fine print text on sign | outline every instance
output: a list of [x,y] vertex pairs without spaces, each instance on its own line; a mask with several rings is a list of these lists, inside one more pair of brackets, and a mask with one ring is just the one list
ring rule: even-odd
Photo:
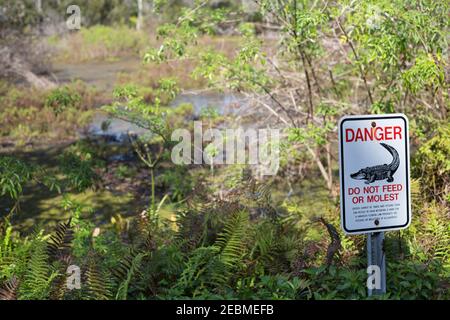
[[348,234],[358,234],[401,229],[408,227],[411,219],[409,173],[409,155],[408,118],[402,114],[389,114],[391,115],[347,116],[342,118],[339,124],[339,130],[341,201],[341,224],[344,231]]

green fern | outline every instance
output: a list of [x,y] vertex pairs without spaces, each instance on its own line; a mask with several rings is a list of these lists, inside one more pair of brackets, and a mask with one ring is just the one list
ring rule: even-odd
[[101,269],[92,258],[88,265],[87,270],[85,274],[87,291],[85,298],[95,300],[107,300],[111,298],[111,284],[109,278]]
[[215,274],[219,274],[226,269],[224,265],[220,263],[220,259],[218,259],[219,253],[219,248],[215,246],[211,246],[207,247],[201,247],[194,250],[186,263],[183,271],[175,286],[176,289],[181,292],[188,295],[194,295],[194,292],[203,289],[216,285],[220,285],[224,282],[214,282]]
[[36,299],[39,300],[48,298],[52,282],[58,274],[58,272],[52,271],[48,263],[48,256],[46,250],[46,243],[38,236],[33,242],[31,246],[31,253],[26,272],[21,286],[19,290],[20,294],[18,298],[28,300]]
[[[222,231],[219,235],[213,247],[217,247],[219,252],[218,258],[221,263],[215,263],[216,272],[213,272],[212,278],[219,283],[226,283],[232,273],[232,271],[237,269],[241,265],[243,261],[242,259],[245,253],[248,227],[248,221],[249,217],[247,211],[236,211],[229,219],[226,223]],[[222,269],[222,263],[226,267]]]
[[6,266],[11,262],[12,246],[12,241],[11,237],[12,231],[12,227],[8,225],[5,229],[5,230],[0,229],[0,275],[4,266]]
[[420,188],[421,184],[421,183],[420,179],[411,179],[410,185],[411,189],[411,195],[412,205],[421,203],[421,201],[420,201],[423,195],[422,196]]
[[243,256],[246,252],[246,241],[248,229],[248,223],[249,217],[246,211],[233,209],[229,214],[222,229],[213,245],[209,246],[199,247],[192,252],[178,281],[175,287],[177,292],[181,292],[189,296],[197,296],[202,294],[206,290],[219,290],[228,285],[234,271],[242,264]]
[[263,264],[270,263],[274,258],[273,254],[276,247],[276,236],[275,231],[272,224],[268,223],[263,223],[256,226],[253,231],[254,241],[254,245],[251,251],[250,256],[251,258],[263,263]]
[[122,281],[119,286],[115,298],[118,300],[126,300],[128,295],[129,287],[132,280],[134,278],[138,275],[142,266],[142,261],[146,254],[144,253],[139,253],[128,256],[131,258],[125,260],[121,262],[119,271],[117,274],[122,278],[126,279]]
[[235,266],[241,260],[245,247],[245,243],[248,219],[248,213],[245,211],[238,211],[228,220],[223,229],[222,233],[220,233],[217,239],[215,244],[220,250],[220,256],[222,261],[231,268]]
[[445,214],[448,214],[444,208],[432,206],[428,210],[426,222],[424,226],[424,232],[428,235],[428,239],[432,244],[432,250],[433,258],[440,259],[445,262],[449,264],[450,256],[450,224],[448,218]]

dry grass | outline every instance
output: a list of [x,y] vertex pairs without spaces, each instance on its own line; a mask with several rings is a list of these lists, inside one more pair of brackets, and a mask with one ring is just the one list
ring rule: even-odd
[[113,27],[103,26],[95,26],[85,29],[81,29],[79,32],[67,34],[60,38],[53,38],[49,39],[49,43],[57,48],[57,53],[55,61],[59,62],[74,63],[97,60],[113,60],[124,56],[137,55],[142,54],[146,47],[152,44],[151,36],[145,34],[124,26]]

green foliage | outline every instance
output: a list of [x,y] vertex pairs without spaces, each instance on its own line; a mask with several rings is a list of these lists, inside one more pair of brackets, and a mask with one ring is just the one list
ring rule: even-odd
[[18,1],[0,0],[0,6],[3,12],[1,21],[0,22],[0,27],[2,30],[13,29],[18,29],[21,31],[25,30],[27,27],[39,24],[41,18],[40,14],[36,11],[35,4],[31,1]]
[[[136,14],[137,8],[137,4],[133,2],[117,0],[77,0],[76,2],[72,2],[69,0],[63,0],[58,2],[59,10],[65,11],[69,5],[74,4],[79,5],[83,13],[83,25],[91,26],[105,24],[118,25],[129,22],[130,17]],[[50,5],[54,7],[56,4],[48,4]],[[44,11],[45,9],[45,1],[44,3]]]
[[448,23],[444,17],[448,4],[431,1],[419,1],[410,3],[403,1],[365,1],[359,4],[348,4],[358,10],[349,11],[348,22],[356,26],[351,37],[360,42],[359,57],[364,65],[372,70],[376,70],[378,62],[382,65],[380,71],[392,71],[400,67],[403,62],[398,56],[404,55],[403,59],[408,60],[419,50],[424,49],[429,53],[437,53],[442,52],[446,45],[445,32],[440,26],[444,26]]
[[444,124],[439,127],[433,137],[421,145],[421,146],[413,159],[413,173],[416,177],[421,179],[421,185],[426,194],[438,199],[443,199],[446,194],[448,194],[450,185],[450,156],[450,124]]
[[10,157],[0,157],[0,174],[1,196],[8,194],[12,199],[17,199],[22,192],[24,184],[28,182],[32,177],[34,170],[23,162],[14,158]]
[[169,190],[171,200],[175,202],[182,201],[191,192],[193,185],[193,178],[190,174],[186,167],[181,166],[177,166],[171,170],[166,171],[158,177],[158,181],[160,181],[163,186]]
[[78,109],[81,102],[81,97],[78,93],[73,91],[70,87],[65,86],[65,87],[55,89],[47,97],[45,102],[45,106],[53,109],[55,114],[58,115],[64,111],[68,108],[73,108]]
[[[226,202],[195,203],[203,208],[199,212],[192,208],[177,219],[178,228],[174,230],[163,222],[157,227],[146,215],[136,216],[126,229],[104,229],[93,236],[94,225],[80,217],[87,209],[65,197],[63,207],[73,213],[72,219],[57,226],[51,237],[40,232],[30,241],[16,238],[8,224],[0,236],[0,277],[6,280],[0,292],[0,298],[45,299],[50,297],[61,299],[79,298],[86,299],[178,299],[183,298],[206,299],[364,299],[366,295],[366,283],[364,243],[343,238],[341,250],[350,257],[333,260],[328,265],[324,265],[326,246],[320,239],[314,244],[299,223],[298,216],[292,213],[282,218],[254,214],[266,211],[267,189],[244,175],[231,197]],[[422,221],[416,221],[404,234],[409,243],[401,245],[410,250],[406,255],[388,249],[388,295],[380,298],[403,299],[423,298],[428,299],[448,297],[445,286],[449,270],[449,229],[447,211],[434,206],[427,208],[419,208]],[[65,280],[64,274],[68,255],[75,259],[72,264],[80,265],[83,273],[81,290],[68,293],[62,285]],[[317,255],[314,250],[322,250],[322,254]],[[394,253],[399,259],[390,259]],[[253,212],[251,224],[249,212]]]
[[281,274],[279,275],[264,275],[257,279],[251,278],[244,278],[239,280],[237,284],[237,296],[241,299],[252,299],[257,300],[261,299],[278,300],[290,300],[307,298],[310,296],[309,289],[310,284],[307,280],[296,277],[291,278]]
[[136,272],[138,272],[139,268],[141,265],[142,260],[144,256],[141,252],[133,259],[132,264],[129,269],[127,275],[126,280],[123,281],[118,290],[116,297],[116,299],[125,299],[127,298],[127,294],[128,288],[132,279],[132,278]]
[[139,54],[148,44],[149,40],[146,35],[122,23],[114,26],[100,25],[95,25],[88,27],[83,27],[79,32],[68,37],[57,37],[55,43],[63,48],[59,52],[58,60],[75,62],[73,61],[108,60],[112,60],[131,55]]
[[58,224],[54,234],[50,238],[47,247],[47,251],[48,255],[54,259],[63,257],[70,254],[68,251],[71,247],[71,245],[73,238],[73,231],[71,227],[71,218],[69,221]]
[[4,156],[0,156],[0,197],[5,198],[7,196],[14,201],[14,205],[10,210],[8,214],[11,214],[19,210],[19,202],[20,202],[24,187],[31,182],[41,183],[49,189],[52,190],[56,190],[60,193],[61,188],[57,179],[53,176],[48,174],[46,170],[39,166],[35,165],[31,165],[12,157]]
[[[161,92],[167,92],[170,96],[174,96],[175,84],[168,80],[168,82],[162,81],[162,85],[159,89],[160,94],[154,98],[153,103],[146,103],[135,85],[128,85],[121,87],[115,88],[114,92],[114,96],[116,100],[112,105],[106,106],[105,105],[104,110],[119,118],[125,119],[139,126],[148,130],[157,137],[161,138],[165,141],[169,141],[168,137],[170,133],[165,112],[161,108],[161,100],[162,102]],[[121,107],[124,102],[126,103],[126,107]]]
[[41,139],[47,139],[50,141],[60,141],[70,137],[74,137],[78,130],[89,122],[92,115],[92,107],[98,104],[99,97],[97,92],[82,82],[75,82],[50,91],[39,89],[20,86],[9,85],[5,87],[5,91],[0,93],[0,120],[2,124],[0,131],[0,136],[9,136],[10,140],[20,146],[25,145]]
[[119,165],[116,170],[115,173],[117,176],[118,177],[122,179],[125,178],[129,178],[135,176],[136,172],[135,168],[130,168],[129,166],[125,165]]
[[[412,182],[414,215],[410,228],[387,236],[388,294],[379,299],[448,299],[450,271],[449,179],[450,129],[448,125],[447,63],[448,3],[441,1],[372,0],[331,2],[302,0],[270,1],[263,0],[257,15],[264,23],[250,23],[238,7],[215,8],[200,1],[192,8],[183,6],[177,1],[156,1],[154,10],[177,8],[164,14],[168,22],[157,27],[157,47],[147,51],[143,60],[168,65],[189,60],[195,67],[192,76],[205,79],[212,88],[242,91],[268,110],[284,130],[282,176],[266,181],[252,178],[250,170],[234,167],[232,172],[220,168],[211,176],[196,168],[167,164],[172,130],[194,115],[190,104],[173,109],[170,104],[180,92],[178,80],[172,77],[154,80],[150,88],[128,84],[114,89],[112,104],[103,108],[113,116],[133,123],[148,130],[148,135],[129,138],[135,153],[149,171],[151,188],[150,203],[133,216],[112,210],[107,218],[64,194],[62,208],[73,217],[49,232],[40,229],[32,238],[20,233],[10,215],[0,217],[0,299],[366,299],[365,245],[363,237],[346,237],[338,229],[338,204],[334,202],[336,120],[342,113],[389,113],[400,110],[411,116],[413,155],[412,171],[416,179]],[[67,131],[81,124],[80,113],[94,104],[88,91],[72,85],[41,93],[8,87],[0,83],[2,136],[20,137],[24,145],[40,134],[52,131],[53,122],[58,123]],[[18,203],[25,186],[40,183],[59,190],[81,192],[98,184],[100,169],[106,162],[106,152],[93,144],[77,142],[60,157],[60,168],[50,171],[7,156],[0,157],[0,195]],[[124,25],[134,21],[135,7],[130,1],[80,1],[88,24],[118,22],[118,27],[99,25],[83,29],[71,38],[80,58],[113,57],[142,51],[146,36]],[[316,180],[317,171],[309,169],[313,162],[328,183],[322,199],[316,189],[307,185],[307,195],[293,187],[299,180],[291,180],[293,173],[310,172],[308,178]],[[65,286],[68,264],[78,265],[82,272],[82,289],[69,292]],[[217,50],[216,38],[204,38],[233,30],[233,37],[223,38],[237,44],[236,50]],[[37,22],[26,5],[22,22],[8,16],[6,20],[19,29]],[[199,115],[212,123],[224,120],[210,108]],[[127,165],[119,165],[114,172],[122,179],[134,175]],[[286,181],[291,189],[287,197],[279,190],[273,197],[271,185],[283,186]],[[262,34],[261,28],[272,28],[280,41],[276,43]],[[169,220],[162,215],[167,197],[173,201]],[[16,14],[19,7],[8,5],[5,12]],[[207,147],[206,151],[212,157],[218,150]],[[270,13],[270,23],[262,19]]]
[[444,85],[445,80],[443,64],[442,57],[438,56],[435,58],[430,54],[427,55],[419,55],[416,59],[415,64],[411,68],[404,72],[403,77],[404,82],[406,87],[414,93],[418,93],[421,89],[422,90],[426,87],[430,87],[434,90],[439,87]]
[[233,273],[241,268],[239,264],[243,255],[243,250],[245,246],[245,239],[246,223],[248,216],[246,212],[241,211],[233,214],[225,224],[222,231],[218,236],[216,241],[213,245],[206,247],[200,247],[194,250],[190,256],[179,279],[170,294],[175,294],[183,296],[191,296],[196,297],[203,296],[215,293],[223,292],[223,288],[228,282]]
[[308,269],[303,271],[310,276],[311,286],[311,290],[315,299],[340,299],[344,298],[351,299],[363,299],[366,295],[367,290],[366,287],[366,279],[367,275],[365,272],[364,268],[355,269],[332,266],[329,268],[321,267]]
[[261,1],[261,13],[264,15],[274,12],[278,13],[277,18],[286,20],[290,22],[289,26],[285,26],[286,30],[284,30],[289,36],[283,39],[283,44],[290,53],[294,53],[300,48],[305,54],[313,56],[320,55],[322,49],[318,40],[321,34],[321,29],[326,28],[327,17],[325,9],[318,6],[311,7],[310,1],[289,1],[283,2]]
[[88,188],[92,187],[98,178],[97,174],[94,172],[92,162],[89,160],[83,160],[78,156],[70,152],[67,152],[60,157],[60,166],[62,171],[66,177],[67,180],[66,185],[67,187],[72,188],[80,192],[84,191]]
[[33,299],[40,300],[48,297],[51,289],[51,284],[57,275],[57,273],[50,268],[48,264],[48,256],[46,252],[46,243],[39,234],[31,243],[30,258],[27,267],[27,272],[25,275],[19,290],[20,294],[20,299],[29,300]]
[[328,140],[328,135],[333,129],[333,123],[328,122],[323,126],[316,126],[312,124],[309,125],[305,128],[294,128],[288,129],[288,141],[291,142],[307,143],[319,145],[324,145]]
[[222,280],[218,284],[223,284],[222,271],[227,270],[218,257],[219,251],[217,247],[212,246],[210,247],[201,247],[194,250],[186,263],[182,273],[174,288],[169,291],[169,295],[187,296],[198,297],[207,294],[210,287],[215,288],[218,280]]
[[[220,257],[221,261],[231,270],[236,267],[242,256],[244,252],[248,218],[248,214],[244,211],[234,213],[225,225],[222,232],[218,236],[215,246],[219,247]],[[222,276],[227,276],[227,273]]]
[[97,45],[102,46],[109,50],[113,52],[139,49],[142,38],[138,33],[134,33],[128,28],[124,26],[117,26],[113,28],[111,27],[101,25],[97,25],[90,28],[84,28],[80,31],[84,41],[88,45]]
[[387,271],[389,275],[387,285],[388,288],[396,288],[396,290],[387,296],[391,299],[407,299],[411,300],[424,299],[433,299],[446,297],[444,296],[449,294],[445,290],[438,289],[441,281],[440,275],[442,266],[436,261],[432,261],[428,266],[410,261],[402,261],[398,262],[394,261],[388,264]]

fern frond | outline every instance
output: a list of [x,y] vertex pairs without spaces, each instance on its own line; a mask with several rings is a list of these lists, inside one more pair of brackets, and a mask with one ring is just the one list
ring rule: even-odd
[[[181,291],[187,293],[189,290],[205,286],[214,282],[210,272],[221,274],[222,268],[218,268],[217,264],[219,251],[219,248],[215,246],[210,246],[208,247],[201,247],[194,250],[185,265],[185,267],[175,287]],[[216,261],[216,263],[211,263],[212,261]]]
[[63,256],[67,255],[67,254],[70,249],[73,238],[73,231],[71,227],[71,218],[66,222],[59,223],[54,234],[50,238],[47,244],[47,251],[48,255],[54,259],[58,259]]
[[176,238],[179,243],[182,243],[181,247],[186,251],[189,251],[197,247],[202,241],[204,237],[204,231],[206,222],[208,218],[208,214],[202,211],[200,212],[196,210],[188,209],[189,210],[181,211],[177,212],[176,221],[177,227],[177,231]]
[[411,195],[411,202],[415,209],[417,209],[419,204],[423,202],[421,200],[423,196],[421,192],[421,180],[419,179],[411,179],[410,183]]
[[218,237],[215,244],[220,250],[220,255],[222,262],[230,267],[234,267],[241,259],[243,255],[246,244],[246,235],[248,219],[248,213],[245,211],[239,211],[232,215],[229,219],[225,225],[222,232]]
[[3,287],[4,288],[0,288],[0,300],[17,300],[17,293],[19,285],[19,281],[16,276],[13,276],[10,280],[6,281]]
[[257,226],[254,232],[254,239],[255,237],[254,246],[251,252],[250,256],[259,260],[263,262],[268,262],[272,261],[274,256],[273,252],[276,246],[275,236],[275,231],[272,224],[266,223]]
[[60,272],[56,278],[54,284],[53,282],[52,289],[50,295],[50,299],[55,300],[62,300],[65,296],[68,291],[67,282],[68,276],[66,272],[67,268],[72,264],[72,256],[68,254],[69,255],[61,255],[58,260],[59,264],[59,268]]
[[450,224],[448,219],[446,215],[447,214],[446,209],[436,205],[431,205],[430,207],[425,209],[425,216],[426,218],[423,225],[424,231],[427,236],[427,240],[429,241],[430,253],[432,253],[433,257],[448,262],[450,259]]
[[128,271],[131,267],[134,259],[138,254],[137,250],[131,249],[130,248],[130,252],[124,256],[121,260],[118,266],[114,268],[111,272],[116,281],[120,282],[124,280],[126,277],[128,273]]
[[31,255],[28,264],[26,273],[24,277],[23,283],[20,288],[20,298],[25,300],[38,299],[38,300],[47,298],[50,290],[50,286],[52,282],[58,274],[57,272],[52,272],[48,263],[48,256],[46,250],[46,243],[40,239],[35,239],[32,244],[31,249]]
[[[139,274],[142,264],[142,260],[146,254],[144,253],[137,253],[127,264],[127,268],[124,281],[119,285],[118,290],[116,294],[116,300],[125,300],[127,299],[129,287],[132,280],[135,277]],[[122,266],[122,272],[125,271],[124,268],[125,264],[121,264]]]
[[85,281],[87,288],[87,298],[94,300],[106,300],[110,299],[111,295],[111,285],[109,279],[105,273],[101,270],[99,266],[95,264],[95,261],[91,261],[88,265],[87,270],[85,274],[86,279]]

